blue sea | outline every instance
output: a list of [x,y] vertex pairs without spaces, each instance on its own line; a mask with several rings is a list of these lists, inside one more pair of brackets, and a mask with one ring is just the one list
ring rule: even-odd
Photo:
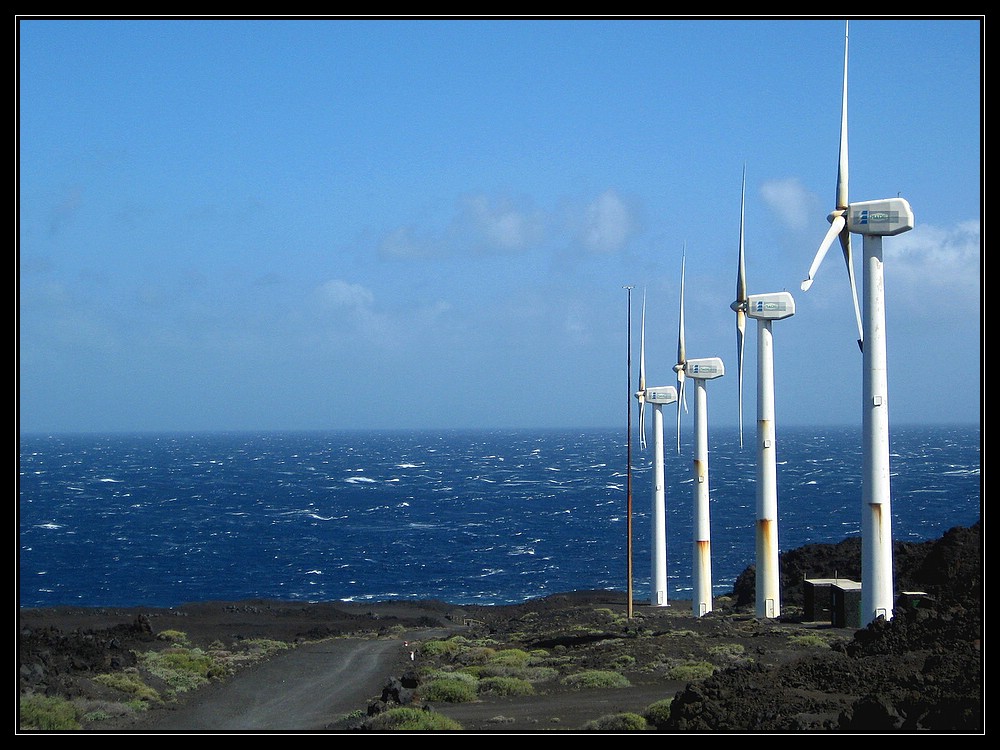
[[[643,452],[633,437],[631,483],[626,430],[533,430],[219,433],[211,434],[21,435],[19,442],[18,566],[20,606],[176,606],[187,602],[260,598],[307,602],[441,599],[455,604],[508,604],[560,592],[591,589],[628,590],[628,546],[632,547],[632,583],[635,602],[649,601],[652,450]],[[936,539],[953,526],[969,526],[980,518],[982,506],[980,426],[894,427],[891,434],[892,537],[903,542]],[[778,531],[781,550],[861,535],[861,428],[834,427],[778,429]],[[755,560],[755,453],[752,439],[741,449],[735,427],[710,430],[709,465],[713,593],[729,593],[737,576]],[[679,456],[671,435],[665,446],[669,599],[690,599],[692,586],[692,446],[686,441]]]

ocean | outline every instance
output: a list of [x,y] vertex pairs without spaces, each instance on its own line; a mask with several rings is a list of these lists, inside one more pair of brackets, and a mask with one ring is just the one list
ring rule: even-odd
[[[18,582],[20,606],[176,606],[187,602],[268,599],[306,602],[440,599],[455,604],[507,604],[569,590],[628,589],[628,546],[632,546],[632,596],[639,605],[650,598],[652,444],[644,453],[633,436],[631,483],[627,472],[627,437],[625,430],[604,429],[69,435],[21,435],[19,441],[18,522]],[[890,436],[892,530],[894,541],[921,541],[938,538],[951,527],[975,524],[982,512],[981,425],[893,427]],[[861,535],[861,427],[779,428],[777,438],[778,538],[781,551]],[[736,428],[709,428],[709,468],[713,594],[729,593],[738,575],[754,562],[755,452],[749,431],[741,450]],[[668,598],[690,599],[692,587],[692,444],[685,440],[678,456],[673,434],[665,436]]]

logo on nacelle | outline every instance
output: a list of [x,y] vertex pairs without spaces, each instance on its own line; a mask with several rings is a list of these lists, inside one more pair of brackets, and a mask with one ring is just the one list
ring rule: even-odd
[[878,223],[886,223],[898,221],[898,212],[880,211],[872,211],[864,210],[860,212],[857,223],[863,225]]

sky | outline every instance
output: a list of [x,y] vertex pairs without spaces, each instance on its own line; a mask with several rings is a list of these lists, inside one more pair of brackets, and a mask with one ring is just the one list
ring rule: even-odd
[[[746,169],[745,239],[749,293],[790,291],[796,315],[773,325],[776,424],[781,425],[861,425],[862,359],[843,255],[835,244],[807,293],[799,289],[827,229],[835,198],[845,42],[844,18],[428,19],[68,19],[17,18],[18,64],[18,428],[20,433],[375,429],[625,427],[636,384],[643,305],[647,385],[675,385],[682,256],[685,264],[685,342],[688,357],[721,357],[727,373],[706,385],[709,426],[735,426],[739,415],[735,299],[742,179]],[[983,54],[985,18],[855,18],[849,24],[849,195],[852,202],[902,196],[912,205],[915,227],[883,243],[890,423],[980,423],[982,331]],[[748,321],[743,382],[745,431],[755,424],[757,323]],[[862,280],[861,237],[855,237],[855,274]]]

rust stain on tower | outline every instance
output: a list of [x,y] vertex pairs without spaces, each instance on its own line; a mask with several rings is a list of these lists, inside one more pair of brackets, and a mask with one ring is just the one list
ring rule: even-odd
[[771,532],[776,523],[773,519],[757,519],[757,528],[759,533],[759,537],[762,541],[764,554],[770,556],[775,550],[771,549],[772,536]]
[[705,462],[699,459],[694,459],[693,463],[694,465],[694,472],[699,482],[704,480],[706,473],[706,466]]
[[877,537],[880,541],[883,539],[884,521],[882,510],[882,503],[871,503],[870,506],[877,531]]

